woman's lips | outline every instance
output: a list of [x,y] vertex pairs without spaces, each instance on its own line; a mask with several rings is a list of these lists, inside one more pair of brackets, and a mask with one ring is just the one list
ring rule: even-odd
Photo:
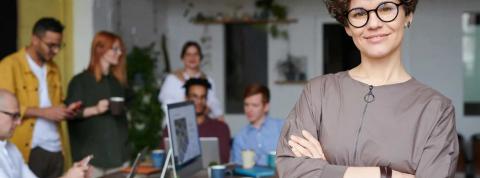
[[368,42],[373,43],[378,43],[383,41],[389,34],[376,34],[372,35],[369,35],[364,37],[364,40],[365,38]]

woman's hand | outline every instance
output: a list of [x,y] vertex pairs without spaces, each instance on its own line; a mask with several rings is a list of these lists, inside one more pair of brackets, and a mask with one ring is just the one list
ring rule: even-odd
[[96,107],[98,113],[96,114],[102,114],[106,112],[109,108],[109,100],[105,99],[100,100],[97,104]]
[[289,140],[288,143],[291,147],[292,152],[294,153],[296,157],[305,157],[321,159],[326,160],[322,147],[317,139],[314,137],[308,132],[302,129],[302,133],[303,137],[299,137],[294,135],[291,135]]
[[410,174],[406,173],[403,173],[398,171],[392,170],[392,178],[415,178],[415,175]]
[[[302,130],[303,137],[299,137],[292,134],[288,143],[291,147],[292,152],[294,153],[296,157],[304,157],[320,159],[326,160],[322,147],[318,140],[314,137],[308,132],[304,130]],[[370,177],[380,177],[380,172],[378,167],[349,167],[345,173],[344,178]],[[392,178],[415,178],[415,175],[399,172],[392,169]]]
[[89,172],[89,167],[88,165],[84,165],[79,163],[74,163],[74,165],[60,178],[88,178],[90,177]]

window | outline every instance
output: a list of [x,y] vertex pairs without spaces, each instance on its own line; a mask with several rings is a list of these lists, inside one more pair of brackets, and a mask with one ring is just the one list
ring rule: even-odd
[[227,24],[225,29],[226,39],[226,47],[225,45],[226,53],[226,72],[226,86],[225,90],[226,96],[226,113],[230,114],[243,113],[243,92],[246,86],[252,83],[257,83],[268,86],[268,61],[267,63],[268,58],[267,54],[268,40],[267,32],[264,30],[248,24]]
[[463,53],[462,57],[464,64],[464,111],[465,115],[480,115],[480,49],[480,12],[467,12],[463,14],[462,19],[463,38],[462,41]]

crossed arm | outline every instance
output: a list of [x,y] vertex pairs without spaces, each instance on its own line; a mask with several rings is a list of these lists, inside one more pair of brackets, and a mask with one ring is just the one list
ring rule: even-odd
[[[306,157],[312,159],[317,159],[326,160],[322,147],[318,140],[311,135],[308,131],[302,130],[302,136],[291,135],[288,144],[291,148],[291,151],[294,153],[295,157]],[[380,177],[380,171],[379,167],[348,167],[345,172],[343,178],[354,178],[375,177]],[[410,174],[398,172],[399,171],[392,170],[392,178],[415,178],[415,176]]]

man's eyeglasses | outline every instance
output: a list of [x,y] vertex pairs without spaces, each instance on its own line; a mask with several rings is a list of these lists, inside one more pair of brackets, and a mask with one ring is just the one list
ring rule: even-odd
[[0,111],[0,113],[2,113],[9,116],[10,117],[15,121],[20,119],[21,118],[21,114],[17,112],[15,113],[13,113],[5,111]]
[[48,43],[44,41],[41,39],[39,40],[46,45],[50,50],[60,50],[64,48],[66,46],[65,43],[58,44],[52,43]]
[[374,9],[368,10],[367,10],[363,8],[356,8],[349,10],[346,14],[347,19],[350,25],[354,27],[359,28],[363,27],[368,23],[370,16],[370,12],[375,12],[375,13],[380,20],[384,22],[391,22],[395,20],[398,15],[399,10],[399,6],[403,4],[402,3],[396,4],[398,3],[390,2],[384,2],[380,4]]

